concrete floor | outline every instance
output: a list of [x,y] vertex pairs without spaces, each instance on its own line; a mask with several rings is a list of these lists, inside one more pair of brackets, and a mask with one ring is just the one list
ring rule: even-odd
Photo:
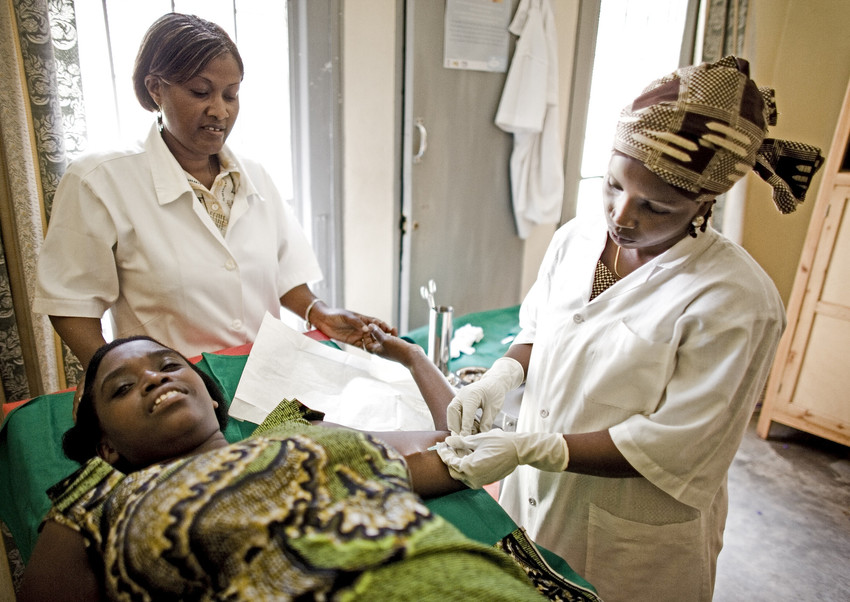
[[714,602],[765,601],[850,601],[850,448],[774,423],[768,441],[755,435],[755,416],[729,471],[729,514],[726,526],[724,547],[719,557]]

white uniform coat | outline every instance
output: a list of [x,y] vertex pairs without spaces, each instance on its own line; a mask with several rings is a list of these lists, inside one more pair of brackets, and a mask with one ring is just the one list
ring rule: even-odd
[[523,466],[505,480],[500,501],[517,523],[527,528],[534,540],[564,557],[573,568],[591,582],[605,601],[710,600],[727,509],[726,475],[765,382],[785,321],[784,309],[773,282],[744,250],[710,228],[695,239],[687,237],[589,302],[595,264],[604,248],[606,228],[600,214],[571,221],[556,232],[536,281],[520,308],[521,331],[514,343],[534,343],[518,423],[518,431],[580,433],[608,429],[617,448],[644,478],[621,479],[543,472]]
[[515,219],[519,237],[525,239],[535,224],[555,224],[560,220],[564,186],[562,149],[559,124],[558,69],[557,38],[554,17],[549,0],[521,0],[509,30],[519,37],[495,119],[496,126],[514,135],[514,146],[510,162],[512,197]]
[[143,144],[131,150],[86,156],[71,164],[57,189],[49,226],[39,259],[34,312],[52,315],[100,318],[110,308],[117,337],[145,333],[189,356],[253,341],[266,311],[280,316],[280,297],[297,285],[321,279],[321,271],[310,246],[289,205],[282,200],[270,177],[260,165],[238,159],[225,147],[224,151],[240,172],[240,183],[231,211],[228,229],[224,238],[191,189],[185,173],[154,127]]

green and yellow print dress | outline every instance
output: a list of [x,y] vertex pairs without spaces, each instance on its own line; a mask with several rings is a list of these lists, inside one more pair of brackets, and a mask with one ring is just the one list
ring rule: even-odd
[[94,562],[100,563],[107,597],[114,600],[278,600],[301,599],[336,600],[540,600],[539,595],[509,555],[467,539],[441,517],[432,514],[411,490],[406,466],[397,452],[370,436],[350,430],[311,426],[309,410],[295,402],[283,402],[248,439],[208,453],[154,465],[126,476],[96,457],[49,491],[54,506],[47,517],[83,534]]

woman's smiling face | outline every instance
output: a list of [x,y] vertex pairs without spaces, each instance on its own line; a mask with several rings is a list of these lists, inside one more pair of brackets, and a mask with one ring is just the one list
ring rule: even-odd
[[181,355],[152,341],[134,340],[115,347],[103,357],[92,385],[92,398],[102,433],[100,456],[112,463],[122,458],[135,467],[141,467],[191,453],[221,430],[214,410],[217,403],[211,398],[203,380]]
[[640,255],[655,256],[665,251],[687,235],[688,227],[696,215],[705,215],[712,201],[698,203],[689,199],[650,171],[637,160],[618,153],[613,153],[603,187],[603,201],[610,237],[619,247],[638,250]]

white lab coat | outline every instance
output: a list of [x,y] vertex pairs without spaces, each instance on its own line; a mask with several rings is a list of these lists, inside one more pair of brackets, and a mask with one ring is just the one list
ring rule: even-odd
[[579,433],[608,429],[617,448],[644,478],[621,479],[545,472],[522,466],[504,481],[501,503],[517,523],[527,528],[532,538],[560,555],[597,588],[605,602],[621,600],[710,600],[727,508],[726,475],[768,374],[786,318],[773,282],[746,252],[711,228],[694,239],[687,237],[588,302],[595,265],[605,244],[606,228],[600,212],[571,221],[556,232],[535,282],[521,308],[521,331],[514,343],[534,343],[517,431]]
[[39,259],[33,311],[43,314],[100,318],[110,308],[117,337],[145,333],[189,356],[252,342],[266,312],[280,316],[280,297],[295,286],[322,279],[317,260],[290,206],[282,200],[268,173],[258,164],[238,159],[225,147],[223,151],[236,165],[240,181],[224,238],[195,196],[182,169],[154,127],[145,142],[132,150],[85,156],[70,165],[57,190],[47,233]]
[[509,30],[519,36],[495,120],[496,126],[514,135],[514,147],[510,162],[510,170],[513,206],[518,235],[526,239],[534,224],[554,224],[560,221],[564,185],[562,148],[559,123],[558,100],[558,64],[557,37],[553,12],[549,0],[521,0]]

